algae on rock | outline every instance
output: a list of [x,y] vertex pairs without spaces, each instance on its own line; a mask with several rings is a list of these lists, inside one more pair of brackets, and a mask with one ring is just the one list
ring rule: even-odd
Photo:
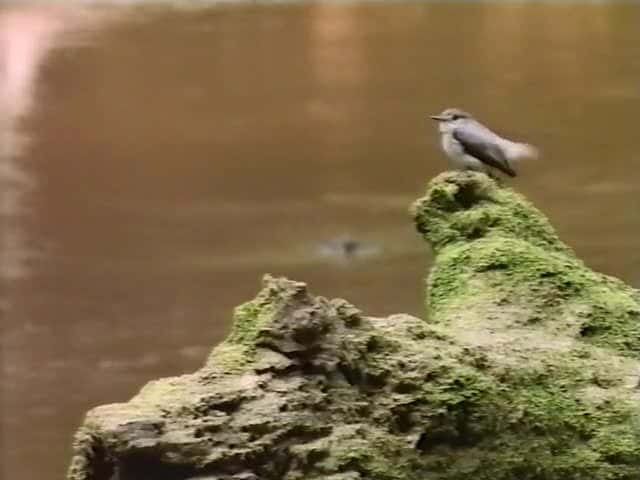
[[312,296],[303,283],[266,276],[261,294],[236,310],[232,332],[212,353],[204,367],[193,374],[150,382],[130,402],[91,409],[76,436],[68,480],[219,479],[337,479],[405,480],[409,479],[574,480],[630,480],[640,478],[639,302],[637,292],[616,279],[592,272],[560,241],[546,219],[521,196],[479,173],[445,173],[431,182],[426,195],[412,206],[417,227],[434,249],[435,259],[427,284],[427,320],[399,314],[384,318],[366,317],[346,301]]
[[429,185],[426,196],[415,202],[412,210],[418,230],[431,245],[436,255],[427,282],[427,307],[430,321],[445,321],[450,328],[464,330],[471,336],[476,325],[483,332],[490,328],[522,328],[535,323],[551,334],[579,338],[598,346],[612,348],[622,355],[640,357],[640,305],[637,291],[617,279],[592,271],[560,240],[543,214],[535,209],[525,198],[510,189],[502,187],[485,175],[472,172],[442,174]]

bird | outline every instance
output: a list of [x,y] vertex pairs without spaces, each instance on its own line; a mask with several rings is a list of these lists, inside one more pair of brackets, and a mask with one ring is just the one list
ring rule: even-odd
[[437,115],[430,115],[430,118],[438,122],[442,148],[457,169],[481,171],[495,178],[495,170],[514,178],[517,174],[513,167],[514,162],[522,159],[539,157],[538,151],[534,146],[509,140],[498,135],[478,121],[470,114],[458,108],[448,108]]

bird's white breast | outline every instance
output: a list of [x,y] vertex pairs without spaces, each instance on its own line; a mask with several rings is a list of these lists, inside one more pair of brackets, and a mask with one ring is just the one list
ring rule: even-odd
[[451,132],[443,132],[441,136],[441,143],[444,151],[450,159],[455,168],[461,169],[465,169],[469,168],[482,171],[484,170],[484,166],[480,160],[466,154],[462,145],[453,136]]
[[461,144],[455,139],[451,133],[446,132],[441,135],[441,141],[442,147],[445,152],[450,158],[454,160],[465,155],[464,150]]

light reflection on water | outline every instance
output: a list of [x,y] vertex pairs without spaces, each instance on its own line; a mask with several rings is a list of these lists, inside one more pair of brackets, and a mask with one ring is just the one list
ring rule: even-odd
[[[6,320],[3,325],[2,464],[7,477],[18,480],[63,474],[71,433],[89,406],[128,398],[149,378],[192,370],[201,363],[210,346],[224,336],[232,307],[255,294],[260,274],[270,272],[308,281],[317,294],[345,296],[372,314],[421,311],[421,277],[426,266],[424,247],[415,236],[406,209],[430,177],[446,167],[426,115],[451,105],[464,106],[501,131],[539,145],[546,156],[538,163],[527,165],[513,183],[549,215],[563,237],[594,267],[630,281],[640,278],[638,195],[640,189],[635,119],[640,105],[640,37],[637,5],[481,4],[421,4],[242,6],[184,10],[154,9],[3,8],[0,14],[0,179],[2,190],[2,274]],[[358,239],[374,253],[348,261],[332,261],[326,246],[339,237]]]

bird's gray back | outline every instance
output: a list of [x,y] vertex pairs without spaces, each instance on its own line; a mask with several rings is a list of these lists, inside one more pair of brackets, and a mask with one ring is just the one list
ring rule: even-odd
[[455,126],[451,133],[454,139],[459,142],[465,153],[490,166],[498,169],[511,176],[515,176],[515,173],[509,164],[503,148],[504,144],[508,142],[504,139],[480,123],[472,119],[468,119]]
[[504,139],[494,132],[474,119],[466,119],[458,123],[453,130],[456,134],[476,141],[480,141],[489,143],[500,144]]

